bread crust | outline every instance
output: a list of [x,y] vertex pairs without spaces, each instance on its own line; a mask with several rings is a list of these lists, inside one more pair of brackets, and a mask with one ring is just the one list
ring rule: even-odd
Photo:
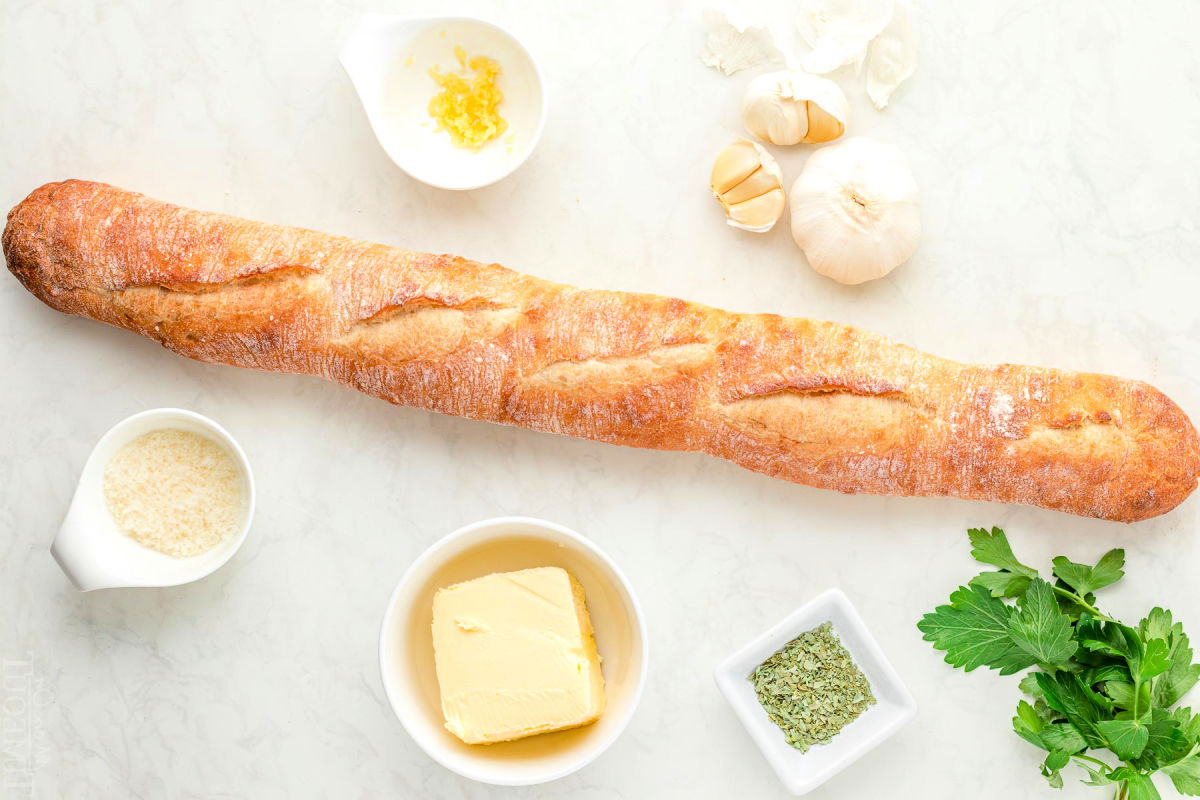
[[104,184],[73,180],[41,186],[10,212],[2,240],[7,266],[26,288],[56,310],[94,319],[147,336],[181,355],[207,362],[322,376],[400,405],[628,446],[706,452],[767,475],[846,493],[945,496],[1031,505],[1128,523],[1165,513],[1194,491],[1200,471],[1200,441],[1190,420],[1169,398],[1145,383],[1103,375],[1015,365],[966,365],[931,356],[872,333],[839,324],[763,314],[736,314],[669,297],[573,288],[449,255],[433,255],[175,206]]

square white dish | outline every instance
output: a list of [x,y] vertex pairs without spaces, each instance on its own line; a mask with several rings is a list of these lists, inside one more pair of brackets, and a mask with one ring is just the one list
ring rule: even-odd
[[[789,791],[796,795],[808,793],[860,758],[900,729],[913,718],[917,709],[915,701],[844,593],[836,589],[828,589],[790,614],[780,622],[724,660],[714,671],[715,681],[750,735]],[[868,680],[877,702],[826,744],[813,746],[805,754],[788,745],[782,733],[759,703],[749,676],[762,662],[797,636],[826,622],[831,622],[834,631]]]

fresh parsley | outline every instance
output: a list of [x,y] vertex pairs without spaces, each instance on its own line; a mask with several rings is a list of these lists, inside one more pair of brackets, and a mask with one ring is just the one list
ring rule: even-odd
[[1002,529],[968,531],[975,560],[998,569],[983,572],[951,594],[949,604],[938,607],[917,623],[926,640],[945,652],[945,662],[968,671],[984,666],[1006,675],[1032,668],[1018,684],[1028,698],[1020,700],[1012,722],[1016,734],[1046,753],[1040,771],[1053,788],[1063,786],[1062,770],[1072,761],[1084,770],[1086,785],[1115,787],[1117,800],[1157,800],[1160,796],[1151,776],[1166,775],[1182,795],[1200,796],[1200,715],[1176,705],[1200,678],[1200,664],[1192,663],[1193,651],[1182,627],[1166,609],[1155,608],[1134,628],[1100,612],[1094,593],[1120,580],[1124,574],[1124,550],[1114,548],[1093,565],[1076,563],[1062,556],[1053,559],[1051,581],[1017,559]]

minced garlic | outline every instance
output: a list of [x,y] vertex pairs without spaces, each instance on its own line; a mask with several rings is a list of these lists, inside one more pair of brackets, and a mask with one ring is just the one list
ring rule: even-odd
[[[495,82],[501,67],[495,60],[482,56],[473,57],[469,61],[462,47],[455,46],[455,55],[463,72],[442,74],[435,66],[428,73],[443,89],[430,100],[428,111],[437,123],[437,130],[445,130],[457,147],[477,149],[490,140],[499,136],[507,130],[509,124],[498,114],[497,107],[504,97]],[[467,73],[468,69],[474,71],[473,76]]]

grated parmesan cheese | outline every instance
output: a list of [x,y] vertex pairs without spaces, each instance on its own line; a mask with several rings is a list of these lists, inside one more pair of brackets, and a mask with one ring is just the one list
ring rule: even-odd
[[143,545],[171,556],[183,558],[199,555],[215,546],[237,528],[243,503],[240,477],[234,460],[217,444],[204,436],[176,428],[165,428],[147,433],[129,442],[110,459],[104,470],[103,491],[109,512],[121,531]]

